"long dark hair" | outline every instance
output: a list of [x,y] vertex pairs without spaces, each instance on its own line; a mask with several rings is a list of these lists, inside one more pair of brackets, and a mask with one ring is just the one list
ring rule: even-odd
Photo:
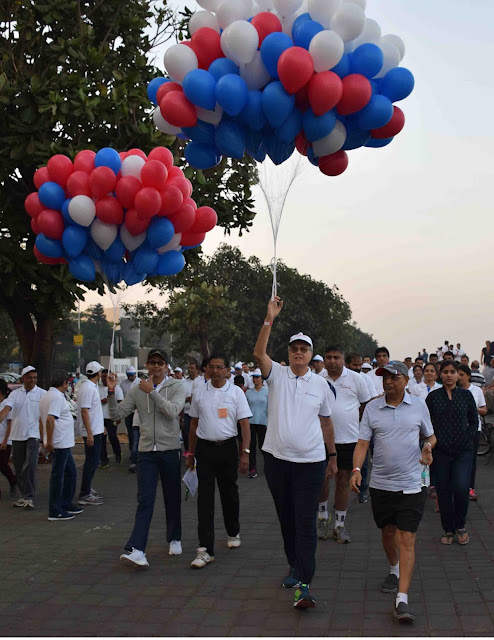
[[0,392],[4,397],[5,399],[10,394],[10,390],[6,381],[2,379],[0,379]]

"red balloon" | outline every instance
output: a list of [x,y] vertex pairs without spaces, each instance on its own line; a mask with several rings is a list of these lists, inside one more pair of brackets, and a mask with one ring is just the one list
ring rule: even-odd
[[185,180],[188,186],[189,193],[189,197],[191,196],[193,191],[193,187],[191,181],[189,179],[185,178]]
[[168,172],[164,164],[157,160],[148,160],[141,170],[141,182],[146,187],[151,187],[159,191],[164,187],[168,177]]
[[36,246],[34,246],[33,251],[34,254],[37,260],[42,263],[52,265],[60,264],[60,258],[54,258],[46,256],[40,252],[39,251]]
[[178,188],[181,192],[184,200],[189,197],[189,187],[185,179],[176,177],[168,179],[167,186],[174,186]]
[[39,231],[49,238],[61,240],[64,229],[64,222],[61,213],[55,210],[49,209],[45,209],[37,216],[36,220]]
[[181,190],[175,186],[167,184],[163,190],[160,193],[162,205],[158,215],[163,216],[169,216],[174,214],[182,207],[184,200]]
[[33,177],[33,181],[37,189],[39,190],[40,186],[46,182],[50,181],[49,173],[47,167],[40,167],[35,173]]
[[205,206],[197,209],[195,221],[193,225],[189,231],[193,233],[205,233],[210,231],[216,226],[218,219],[216,212],[211,207]]
[[159,105],[161,101],[168,93],[176,91],[183,93],[183,89],[181,85],[177,83],[173,82],[163,83],[158,89],[157,94],[157,102]]
[[307,156],[309,148],[311,147],[311,143],[307,140],[303,132],[300,132],[295,139],[295,144],[298,151],[301,155]]
[[122,162],[123,162],[123,161],[127,156],[127,152],[119,152],[119,156]]
[[294,94],[307,84],[313,76],[314,70],[314,63],[311,55],[305,48],[295,46],[287,49],[280,56],[277,67],[278,74],[285,90],[290,94]]
[[321,172],[328,176],[337,176],[342,174],[348,167],[348,156],[346,152],[341,150],[333,154],[319,158],[319,167]]
[[125,217],[125,225],[132,236],[137,236],[144,232],[148,227],[150,222],[150,218],[142,218],[134,208],[127,210]]
[[342,79],[343,89],[343,94],[337,106],[338,113],[341,115],[349,115],[357,112],[364,108],[369,102],[372,96],[372,88],[369,80],[362,75],[358,74],[351,74]]
[[343,94],[343,83],[339,76],[333,72],[328,71],[314,74],[308,85],[308,97],[311,108],[316,116],[321,116],[334,108],[340,100]]
[[89,181],[91,193],[94,197],[101,197],[113,191],[116,184],[116,175],[111,168],[104,166],[94,168],[89,177]]
[[124,214],[122,205],[114,196],[105,196],[98,199],[96,203],[96,216],[103,222],[110,224],[121,224],[124,218]]
[[405,116],[402,110],[398,107],[394,105],[394,112],[392,118],[388,124],[381,128],[372,130],[371,133],[372,138],[379,139],[384,139],[393,137],[401,132],[404,127],[405,123]]
[[168,215],[169,220],[173,223],[175,229],[175,233],[178,233],[188,231],[193,225],[195,221],[195,217],[196,213],[194,209],[189,205],[184,205],[173,215]]
[[265,11],[258,14],[252,18],[251,23],[257,30],[259,37],[259,47],[267,35],[276,32],[282,32],[282,24],[278,17],[272,13]]
[[132,155],[136,155],[144,159],[145,160],[147,160],[147,157],[145,153],[141,150],[137,148],[133,148],[126,152],[128,157],[129,156]]
[[37,223],[36,218],[32,218],[31,221],[31,228],[34,233],[34,234],[38,235],[40,232],[39,226]]
[[176,166],[173,166],[168,172],[168,179],[170,179],[178,177],[184,179],[185,177],[183,172],[181,168]]
[[191,197],[187,197],[186,199],[185,197],[184,204],[191,206],[195,210],[197,210],[197,204]]
[[39,199],[38,193],[32,191],[26,198],[24,203],[27,214],[33,218],[34,218],[45,208],[42,204]]
[[203,233],[195,233],[188,231],[182,234],[181,243],[182,247],[188,247],[188,246],[192,247],[201,244],[204,240],[207,234]]
[[304,113],[310,108],[310,105],[308,95],[308,85],[303,86],[295,95],[295,103],[298,109]]
[[197,114],[194,106],[186,97],[183,93],[175,91],[166,95],[160,103],[160,110],[163,117],[167,122],[174,126],[181,127],[194,127],[197,123]]
[[135,195],[134,207],[139,215],[144,218],[150,218],[155,215],[160,211],[162,203],[159,191],[153,188],[144,187]]
[[129,175],[127,176],[122,176],[117,183],[115,191],[116,195],[122,206],[128,209],[133,208],[136,194],[141,190],[143,185],[139,179],[134,176]]
[[67,181],[74,170],[74,166],[70,158],[62,154],[58,154],[52,157],[51,157],[47,164],[47,167],[51,180],[64,187],[67,185]]
[[90,178],[89,174],[84,171],[78,170],[80,171],[74,171],[69,177],[67,183],[67,192],[69,197],[73,197],[79,195],[91,196],[90,182]]
[[220,36],[214,29],[207,27],[202,27],[196,31],[192,37],[192,47],[198,59],[198,64],[199,68],[207,70],[213,61],[224,56],[220,42]]
[[169,172],[173,166],[174,160],[172,152],[168,148],[164,147],[155,147],[148,155],[148,160],[157,160],[163,163]]
[[88,150],[83,150],[77,154],[74,160],[74,171],[82,171],[89,174],[93,171],[95,167],[94,162],[96,155],[94,151]]

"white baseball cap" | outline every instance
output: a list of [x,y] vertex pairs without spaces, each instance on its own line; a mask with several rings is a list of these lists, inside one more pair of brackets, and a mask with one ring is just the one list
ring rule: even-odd
[[311,338],[301,332],[299,332],[298,334],[292,335],[289,341],[289,345],[290,344],[296,341],[301,341],[305,342],[310,345],[311,349],[313,348],[313,344]]
[[240,361],[236,363],[234,367],[236,369],[242,369],[243,363]]
[[24,367],[21,372],[21,377],[28,373],[32,371],[36,371],[36,368],[30,365],[29,365],[25,367]]
[[137,373],[135,368],[133,366],[129,366],[126,370],[126,374],[129,375],[133,375]]
[[312,360],[315,361],[323,362],[324,361],[323,357],[319,354],[318,354],[314,356]]
[[178,367],[175,367],[173,371],[175,372],[179,372],[183,373],[183,372],[182,368]]
[[91,376],[95,375],[99,372],[104,368],[101,364],[96,361],[90,361],[86,366],[86,373]]
[[363,369],[361,370],[372,370],[372,365],[369,363],[363,363],[361,368]]
[[251,373],[252,377],[261,376],[262,376],[262,373],[260,369],[258,368],[257,368]]

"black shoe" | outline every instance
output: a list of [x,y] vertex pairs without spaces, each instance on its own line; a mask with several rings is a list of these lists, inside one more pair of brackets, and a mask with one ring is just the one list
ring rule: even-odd
[[100,469],[105,469],[109,467],[109,461],[107,460],[103,461],[100,461],[99,466]]
[[117,456],[116,459],[116,463],[119,464],[122,462],[122,458],[121,456]]
[[295,567],[290,567],[288,575],[285,577],[282,583],[282,586],[286,588],[293,588],[297,586],[299,581],[296,577],[296,571]]
[[130,465],[128,471],[135,474],[137,469],[137,465],[133,463],[131,464]]
[[398,587],[398,583],[399,581],[396,575],[390,573],[383,582],[381,586],[381,591],[384,593],[397,593]]
[[79,514],[83,512],[83,510],[80,506],[73,504],[71,504],[67,510],[67,514],[68,513],[72,515],[76,515]]
[[358,496],[358,503],[359,503],[363,504],[368,502],[368,498],[367,497],[366,492],[360,492]]
[[410,611],[407,604],[403,602],[400,602],[397,607],[395,605],[393,612],[394,617],[401,623],[409,623],[414,622],[415,618],[413,614]]

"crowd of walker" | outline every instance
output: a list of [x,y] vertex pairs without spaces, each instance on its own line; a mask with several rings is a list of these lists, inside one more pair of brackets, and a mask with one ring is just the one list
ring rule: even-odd
[[[224,353],[214,353],[200,365],[191,361],[186,379],[181,368],[170,371],[167,356],[161,349],[150,350],[147,359],[148,378],[139,380],[135,368],[127,369],[127,379],[118,385],[116,376],[94,361],[86,364],[87,379],[77,385],[77,423],[84,440],[85,457],[79,493],[75,499],[77,474],[72,452],[74,445],[74,421],[66,395],[70,376],[65,372],[56,372],[48,392],[37,386],[37,372],[32,365],[22,369],[22,387],[10,392],[5,382],[0,379],[0,471],[10,483],[14,507],[33,510],[40,439],[52,462],[49,492],[49,521],[69,521],[86,508],[102,505],[105,499],[92,486],[96,470],[109,464],[105,438],[109,438],[117,464],[123,461],[116,426],[124,419],[129,437],[130,471],[137,472],[137,507],[134,526],[120,559],[132,567],[147,567],[146,549],[158,484],[161,479],[166,515],[166,535],[170,555],[181,555],[181,496],[182,456],[188,469],[197,471],[198,548],[190,566],[200,570],[214,561],[214,500],[216,484],[220,494],[228,549],[240,548],[238,472],[257,478],[257,448],[263,453],[265,478],[278,515],[288,567],[282,586],[294,590],[294,606],[302,609],[316,606],[310,587],[314,573],[317,541],[332,538],[343,544],[352,542],[346,523],[351,490],[359,496],[356,504],[370,501],[389,567],[380,591],[396,594],[392,613],[401,623],[414,621],[407,599],[413,570],[415,541],[428,493],[436,499],[443,529],[442,544],[467,544],[470,538],[465,526],[469,500],[479,499],[475,491],[475,464],[481,417],[494,407],[494,350],[488,341],[479,361],[471,362],[459,344],[455,347],[447,342],[430,356],[425,349],[414,359],[392,360],[386,347],[377,348],[373,358],[343,351],[339,345],[328,345],[323,356],[314,353],[311,337],[299,332],[288,340],[288,362],[273,362],[267,352],[270,333],[284,303],[277,297],[270,301],[253,353],[258,367],[237,363],[233,369]],[[331,479],[335,477],[333,526],[328,505]],[[8,465],[12,455],[15,472]]]

